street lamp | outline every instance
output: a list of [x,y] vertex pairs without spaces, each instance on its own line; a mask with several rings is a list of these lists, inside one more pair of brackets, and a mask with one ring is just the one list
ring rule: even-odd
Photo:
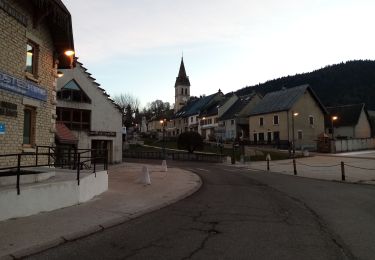
[[292,112],[292,144],[293,156],[294,159],[295,155],[295,130],[294,121],[294,117],[298,116],[300,114],[297,112]]
[[162,148],[164,160],[165,158],[165,129],[166,119],[162,119],[161,121],[160,119],[161,126],[162,124],[163,137],[163,141],[162,141],[163,143]]
[[334,139],[334,121],[335,121],[339,118],[336,116],[332,116],[331,119],[332,134],[332,139]]

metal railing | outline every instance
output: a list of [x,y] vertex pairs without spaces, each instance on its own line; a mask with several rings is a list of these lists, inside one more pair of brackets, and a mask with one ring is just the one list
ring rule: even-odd
[[[68,168],[76,171],[76,176],[77,184],[80,185],[81,170],[86,169],[93,169],[92,173],[94,173],[96,178],[97,165],[103,164],[103,170],[108,170],[108,150],[90,149],[72,149],[44,146],[36,146],[35,152],[8,154],[0,155],[0,159],[5,158],[10,166],[0,167],[0,177],[16,176],[17,180],[16,181],[17,194],[20,195],[20,179],[22,175],[32,175],[39,174],[42,172],[29,171],[23,169],[38,167],[47,167]],[[44,160],[40,159],[44,157]]]
[[220,163],[223,162],[223,158],[225,158],[225,155],[217,154],[195,153],[179,152],[169,151],[164,154],[162,151],[124,151],[123,154],[123,158],[127,158],[148,159],[161,159],[159,160],[167,159],[171,160],[194,161],[216,162]]

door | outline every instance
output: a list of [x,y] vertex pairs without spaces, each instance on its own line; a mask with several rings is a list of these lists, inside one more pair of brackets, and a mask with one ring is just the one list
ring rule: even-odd
[[92,153],[92,157],[96,157],[99,158],[95,161],[103,163],[106,155],[107,150],[108,152],[108,162],[111,163],[112,161],[112,141],[106,140],[92,140],[92,142],[91,149],[93,150]]

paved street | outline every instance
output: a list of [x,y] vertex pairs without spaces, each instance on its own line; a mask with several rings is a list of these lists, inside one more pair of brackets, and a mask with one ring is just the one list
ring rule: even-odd
[[262,172],[258,173],[244,169],[217,165],[177,163],[179,166],[197,173],[202,177],[204,183],[200,191],[188,198],[167,207],[91,236],[68,243],[35,256],[29,259],[357,259],[372,259],[375,249],[372,242],[374,235],[375,204],[373,199],[375,195],[375,187],[367,185],[344,184]]

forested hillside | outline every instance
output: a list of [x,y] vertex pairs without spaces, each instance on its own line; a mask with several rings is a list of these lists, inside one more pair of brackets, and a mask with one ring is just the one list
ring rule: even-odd
[[357,61],[351,61],[344,63],[329,66],[309,73],[299,74],[293,76],[289,76],[269,81],[258,85],[246,87],[235,92],[240,95],[247,94],[254,90],[264,94],[268,92],[279,90],[283,87],[289,88],[304,84],[310,84],[323,103],[327,106],[361,103],[366,103],[368,109],[375,110],[375,61],[365,60],[361,60]]

